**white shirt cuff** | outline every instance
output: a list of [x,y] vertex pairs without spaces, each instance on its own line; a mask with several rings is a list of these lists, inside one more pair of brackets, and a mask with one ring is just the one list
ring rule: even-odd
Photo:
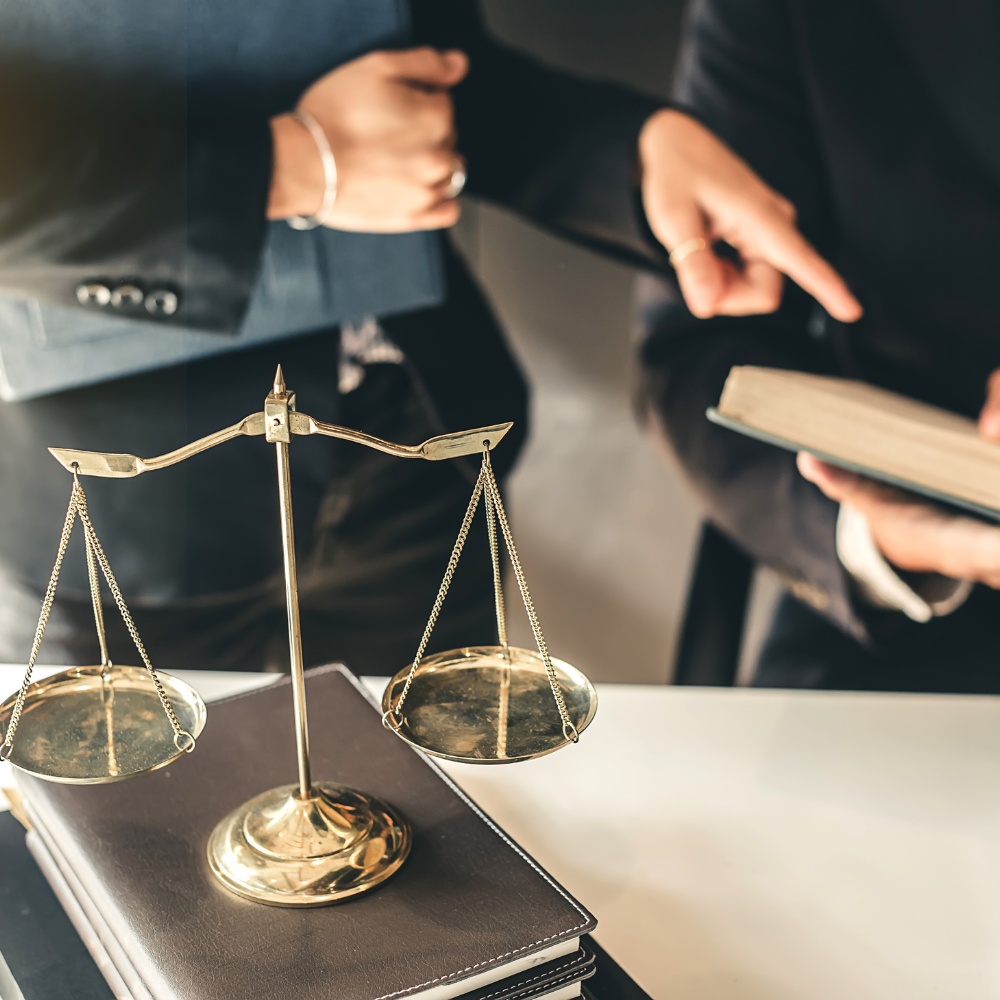
[[873,539],[869,525],[864,515],[848,505],[841,505],[836,527],[836,546],[839,559],[852,578],[861,597],[872,606],[901,611],[914,621],[925,623],[932,618],[949,614],[962,605],[968,597],[973,585],[971,581],[957,580],[931,573],[921,575],[919,582],[909,583],[902,578],[881,553]]

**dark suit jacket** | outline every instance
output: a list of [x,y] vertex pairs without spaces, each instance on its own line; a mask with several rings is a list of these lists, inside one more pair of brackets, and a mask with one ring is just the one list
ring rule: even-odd
[[844,272],[867,310],[864,320],[851,328],[837,324],[797,289],[788,288],[780,313],[768,317],[695,321],[668,285],[647,282],[641,291],[644,388],[648,402],[712,520],[757,560],[778,570],[792,591],[858,641],[890,642],[921,629],[896,614],[872,614],[856,602],[835,553],[836,507],[796,473],[793,456],[711,425],[704,419],[705,408],[717,402],[726,375],[733,364],[761,364],[841,374],[868,380],[971,415],[983,402],[986,376],[1000,364],[1000,283],[996,276],[1000,217],[1000,8],[990,0],[962,0],[946,6],[927,0],[696,0],[690,9],[676,95],[796,205],[805,234]]
[[[76,283],[96,274],[153,276],[179,290],[182,308],[169,321],[230,335],[236,330],[254,285],[265,231],[264,211],[271,169],[268,116],[291,106],[312,77],[271,89],[231,91],[222,78],[198,73],[167,84],[138,59],[124,76],[71,39],[59,39],[61,0],[32,0],[32,17],[53,37],[32,56],[0,50],[0,288],[77,309]],[[460,147],[468,162],[469,191],[522,212],[547,227],[639,262],[654,263],[661,258],[644,227],[636,196],[636,142],[640,126],[659,103],[620,87],[560,74],[491,40],[470,0],[429,0],[413,4],[411,43],[461,47],[471,56],[471,72],[455,94]],[[67,488],[65,474],[43,454],[45,444],[152,454],[212,431],[258,407],[266,385],[241,374],[246,364],[195,364],[0,408],[0,568],[42,583],[49,570],[51,529]],[[254,583],[277,566],[277,538],[251,527],[269,522],[273,470],[234,444],[225,451],[225,471],[210,477],[185,466],[110,489],[100,481],[88,486],[111,529],[148,547],[118,569],[123,588],[154,601],[236,589]],[[406,355],[444,430],[512,419],[518,426],[496,458],[502,469],[510,466],[526,425],[526,390],[495,321],[455,254],[444,250],[448,297],[443,307],[393,317],[390,332]],[[314,448],[292,462],[300,537],[306,537],[330,474]],[[287,372],[303,408],[323,419],[337,418],[329,347],[303,377]],[[201,38],[193,27],[202,5],[177,4],[180,52],[226,43],[226,37]],[[89,0],[98,20],[88,28],[115,37],[117,0]],[[240,488],[239,519],[247,544],[223,544],[219,528],[233,516],[234,483]],[[248,18],[286,17],[279,0],[235,9]],[[365,0],[330,0],[347,17],[362,10]],[[38,4],[49,4],[50,17],[38,15]]]

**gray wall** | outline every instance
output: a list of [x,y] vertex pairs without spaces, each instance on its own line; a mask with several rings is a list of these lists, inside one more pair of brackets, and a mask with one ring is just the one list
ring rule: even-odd
[[[508,492],[515,534],[550,649],[598,680],[659,682],[668,679],[686,587],[697,516],[677,477],[634,423],[629,400],[629,301],[633,274],[626,268],[553,238],[496,209],[468,204],[459,239],[492,299],[533,384],[533,435]],[[670,0],[487,0],[484,6],[490,26],[498,36],[557,65],[593,75],[610,77],[665,96],[669,89],[681,3]],[[531,644],[525,623],[518,618],[517,642]]]

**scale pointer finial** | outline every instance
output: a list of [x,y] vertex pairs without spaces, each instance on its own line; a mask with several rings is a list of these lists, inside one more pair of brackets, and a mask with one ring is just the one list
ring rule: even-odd
[[277,367],[274,379],[273,389],[274,395],[279,396],[284,395],[286,391],[286,385],[282,367],[280,363]]

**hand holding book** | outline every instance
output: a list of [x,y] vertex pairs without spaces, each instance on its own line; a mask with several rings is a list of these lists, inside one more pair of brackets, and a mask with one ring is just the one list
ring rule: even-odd
[[898,488],[885,485],[828,464],[805,452],[799,452],[798,467],[803,476],[815,484],[831,499],[853,508],[865,517],[876,545],[887,561],[900,570],[917,573],[935,573],[957,580],[972,580],[1000,590],[1000,528],[977,518],[952,512]]
[[[852,507],[866,518],[875,545],[893,566],[908,572],[935,573],[958,580],[972,580],[1000,590],[1000,528],[976,518],[959,514],[923,500],[913,493],[880,483],[827,463],[806,452],[799,452],[797,462],[800,473],[820,488],[825,495],[841,504]],[[998,368],[988,382],[986,401],[980,413],[977,426],[981,437],[1000,443],[1000,372]]]

